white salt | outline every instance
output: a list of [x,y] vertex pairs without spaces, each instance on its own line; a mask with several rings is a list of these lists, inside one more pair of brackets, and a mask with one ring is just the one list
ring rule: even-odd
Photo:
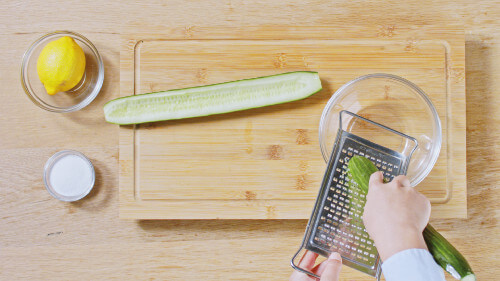
[[57,160],[50,172],[49,178],[50,184],[54,190],[54,191],[63,196],[68,197],[72,197],[81,195],[87,191],[91,187],[93,179],[92,167],[87,160],[75,155],[65,155]]

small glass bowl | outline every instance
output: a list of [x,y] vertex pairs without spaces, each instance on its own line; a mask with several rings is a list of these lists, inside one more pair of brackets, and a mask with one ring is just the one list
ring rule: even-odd
[[[94,45],[88,39],[81,35],[70,31],[57,31],[45,35],[34,42],[25,53],[22,60],[21,69],[21,79],[24,90],[27,95],[33,103],[41,108],[52,112],[63,113],[75,111],[79,110],[91,103],[98,94],[103,84],[104,76],[104,67],[102,59]],[[51,95],[47,94],[45,89],[38,76],[37,69],[37,59],[43,48],[50,42],[65,36],[72,37],[75,41],[84,51],[86,60],[86,67],[84,75],[81,81],[74,87],[68,91]]]
[[[327,163],[332,152],[339,125],[339,114],[342,110],[346,110],[417,139],[418,146],[412,156],[408,167],[407,174],[412,186],[416,186],[429,174],[437,160],[440,152],[442,139],[441,124],[437,111],[429,98],[420,88],[411,82],[396,75],[379,73],[362,76],[351,81],[342,86],[334,93],[325,107],[319,124],[319,140],[323,158]],[[373,132],[367,132],[367,128],[359,124],[348,124],[348,131],[353,134],[364,135],[368,134],[371,141],[384,146],[388,145],[387,139]]]
[[[48,192],[55,198],[62,201],[71,202],[79,200],[83,198],[88,195],[93,188],[95,181],[95,171],[94,167],[89,159],[83,154],[77,151],[73,150],[63,150],[56,153],[49,158],[46,163],[44,167],[43,181]],[[91,181],[87,189],[76,195],[72,196],[68,196],[58,193],[51,184],[51,171],[55,164],[62,158],[69,155],[73,155],[78,157],[82,159],[87,162],[91,170]]]

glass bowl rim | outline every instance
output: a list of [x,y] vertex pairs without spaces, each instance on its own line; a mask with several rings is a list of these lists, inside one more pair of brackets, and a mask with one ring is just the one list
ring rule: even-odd
[[392,80],[400,83],[417,93],[425,102],[432,114],[434,121],[434,126],[433,130],[436,135],[436,144],[430,160],[429,163],[423,171],[419,173],[415,179],[410,183],[414,187],[426,178],[436,163],[439,156],[442,144],[442,127],[440,118],[432,102],[425,92],[422,89],[412,82],[397,75],[385,73],[374,73],[361,76],[349,81],[336,90],[327,103],[322,113],[319,125],[319,142],[322,155],[326,163],[328,163],[330,155],[328,155],[328,149],[322,140],[324,137],[326,129],[326,121],[328,113],[332,110],[333,106],[337,101],[346,89],[361,81],[374,78],[380,78]]
[[[43,109],[51,112],[62,113],[77,111],[85,107],[93,101],[100,91],[102,87],[104,78],[104,65],[101,57],[97,49],[90,40],[78,33],[70,31],[61,30],[48,33],[35,40],[25,52],[22,59],[21,68],[21,82],[25,93],[34,104]],[[92,52],[97,61],[98,73],[98,77],[95,85],[91,93],[80,102],[74,105],[67,107],[57,107],[48,104],[35,94],[27,81],[26,72],[28,60],[31,56],[34,50],[41,42],[50,37],[61,36],[68,35],[76,38],[82,41]]]

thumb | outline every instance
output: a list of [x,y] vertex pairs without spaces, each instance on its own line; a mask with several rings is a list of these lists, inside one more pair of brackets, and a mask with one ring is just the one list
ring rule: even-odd
[[321,273],[321,277],[320,281],[338,281],[338,280],[342,265],[342,259],[339,253],[335,252],[333,252],[329,257],[327,261],[325,262],[327,263],[325,268],[322,274]]
[[383,183],[383,173],[379,171],[374,173],[370,176],[369,185],[370,187],[374,185],[374,184],[378,184]]

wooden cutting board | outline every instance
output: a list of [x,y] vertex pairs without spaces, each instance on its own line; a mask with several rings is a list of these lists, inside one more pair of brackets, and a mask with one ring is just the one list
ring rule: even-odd
[[462,28],[430,26],[392,29],[388,27],[273,27],[226,28],[218,27],[149,30],[145,33],[128,35],[123,40],[120,63],[121,96],[202,85],[300,70],[319,71],[324,90],[304,100],[234,113],[132,126],[121,126],[120,131],[120,217],[130,219],[306,219],[310,216],[326,165],[321,155],[318,140],[318,125],[322,111],[331,95],[343,84],[363,74],[384,72],[399,75],[417,84],[428,94],[436,107],[443,125],[443,144],[439,160],[430,175],[417,188],[433,201],[433,218],[465,218],[467,213],[466,204],[464,33]]

